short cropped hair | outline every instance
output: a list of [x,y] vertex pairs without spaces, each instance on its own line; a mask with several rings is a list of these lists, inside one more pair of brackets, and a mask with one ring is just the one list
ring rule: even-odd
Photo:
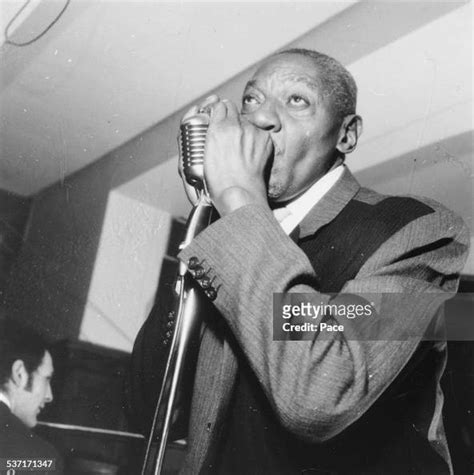
[[[11,376],[12,368],[13,363],[18,360],[22,360],[29,375],[31,375],[40,365],[48,348],[47,342],[35,331],[9,319],[0,321],[0,389],[5,390],[7,383]],[[30,377],[28,384],[30,383]]]
[[275,55],[288,54],[296,54],[311,58],[313,59],[315,64],[319,71],[319,76],[318,78],[321,83],[322,93],[325,98],[329,98],[334,111],[341,120],[346,116],[356,112],[357,98],[357,86],[353,77],[345,67],[335,59],[327,55],[314,50],[299,48],[291,48],[279,52]]

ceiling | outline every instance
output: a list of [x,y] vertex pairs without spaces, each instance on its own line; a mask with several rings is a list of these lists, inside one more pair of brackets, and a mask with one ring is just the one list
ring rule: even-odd
[[[46,34],[30,45],[21,47],[4,42],[0,50],[1,77],[0,94],[0,188],[25,196],[30,196],[95,161],[164,119],[205,93],[214,89],[263,57],[289,43],[356,2],[279,2],[188,2],[126,1],[36,0],[11,24],[9,40],[18,43],[25,43],[43,32],[66,6],[65,11]],[[2,3],[1,25],[5,27],[24,2],[13,0]]]

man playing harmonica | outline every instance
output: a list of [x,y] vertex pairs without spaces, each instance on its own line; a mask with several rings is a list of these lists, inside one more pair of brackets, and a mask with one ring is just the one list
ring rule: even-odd
[[[384,196],[360,187],[344,164],[345,155],[355,149],[363,124],[356,112],[356,84],[347,70],[335,60],[312,50],[289,50],[267,58],[244,88],[241,111],[231,102],[212,96],[190,110],[187,117],[203,109],[210,112],[204,166],[205,180],[220,218],[204,230],[179,254],[217,310],[205,318],[193,390],[188,438],[189,450],[182,473],[342,474],[421,473],[433,475],[453,473],[442,422],[442,394],[438,385],[446,357],[445,343],[424,341],[423,336],[440,322],[437,311],[442,303],[456,292],[459,275],[467,254],[468,235],[462,220],[432,200]],[[314,301],[344,305],[351,296],[375,295],[377,327],[359,329],[357,321],[326,313],[323,321],[332,328],[343,326],[345,331],[315,332],[295,342],[293,337],[274,339],[273,293],[312,295]],[[136,343],[136,355],[141,352],[141,336]],[[368,304],[362,297],[355,297],[359,303]],[[409,328],[411,337],[400,337]]]

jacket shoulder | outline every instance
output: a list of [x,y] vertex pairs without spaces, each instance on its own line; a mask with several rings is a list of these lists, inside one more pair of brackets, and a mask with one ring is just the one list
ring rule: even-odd
[[411,217],[410,221],[429,215],[429,221],[438,221],[443,224],[442,228],[447,227],[452,230],[456,230],[463,234],[467,233],[467,227],[464,221],[461,217],[441,203],[433,199],[427,197],[414,195],[391,195],[383,194],[371,189],[362,187],[354,197],[353,201],[366,206],[376,209],[384,208],[387,218],[394,218],[402,216]]
[[10,412],[6,413],[2,411],[0,422],[0,458],[7,458],[15,457],[20,458],[50,458],[59,459],[59,454],[55,447],[48,442],[41,438],[29,429],[16,417]]
[[463,268],[468,255],[470,240],[470,233],[462,218],[442,204],[430,198],[411,195],[405,196],[395,196],[383,195],[368,189],[362,189],[353,199],[375,209],[385,208],[384,219],[377,222],[368,223],[368,228],[384,227],[386,222],[401,219],[402,224],[365,263],[361,270],[361,276],[373,273],[387,275],[403,275],[408,278],[436,282],[446,290],[453,290],[457,288],[458,277]]

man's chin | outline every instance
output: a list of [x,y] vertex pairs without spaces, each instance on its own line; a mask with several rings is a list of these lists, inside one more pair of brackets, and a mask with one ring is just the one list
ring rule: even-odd
[[35,414],[31,414],[29,418],[28,416],[28,421],[27,423],[28,427],[33,428],[37,425],[38,421],[38,419],[37,419],[39,415],[41,410],[39,409],[38,409]]

